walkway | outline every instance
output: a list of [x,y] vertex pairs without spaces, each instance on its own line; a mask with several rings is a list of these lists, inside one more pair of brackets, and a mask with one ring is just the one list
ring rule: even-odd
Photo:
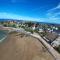
[[38,39],[39,39],[39,40],[47,49],[50,53],[54,56],[55,60],[60,60],[60,54],[51,46],[44,40],[42,39],[43,38],[38,35],[34,34],[29,34],[32,36]]

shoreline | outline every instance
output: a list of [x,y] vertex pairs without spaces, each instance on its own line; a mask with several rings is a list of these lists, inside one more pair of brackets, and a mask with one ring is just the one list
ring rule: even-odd
[[2,43],[7,37],[6,35],[4,38],[0,39],[0,43]]

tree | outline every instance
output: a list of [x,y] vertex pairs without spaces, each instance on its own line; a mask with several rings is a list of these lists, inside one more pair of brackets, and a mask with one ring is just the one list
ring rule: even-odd
[[16,28],[17,27],[16,24],[12,24],[12,27]]
[[24,23],[28,25],[28,27],[31,27],[33,24],[31,21],[29,22]]
[[58,30],[60,30],[60,27],[58,27]]
[[5,27],[9,26],[7,24],[3,24],[4,28]]
[[58,47],[54,47],[60,54],[60,44]]

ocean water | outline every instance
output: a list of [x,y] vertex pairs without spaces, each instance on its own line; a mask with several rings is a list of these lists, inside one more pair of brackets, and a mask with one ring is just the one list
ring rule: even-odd
[[5,38],[7,36],[8,32],[7,30],[0,30],[0,42],[2,42]]

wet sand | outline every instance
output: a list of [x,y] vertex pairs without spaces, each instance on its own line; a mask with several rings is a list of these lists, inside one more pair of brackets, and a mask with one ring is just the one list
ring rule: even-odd
[[54,60],[53,56],[49,53],[43,45],[36,39],[30,36],[28,36],[20,37],[22,36],[17,34],[19,33],[12,33],[10,34],[9,34],[7,39],[2,43],[0,45],[0,60]]

